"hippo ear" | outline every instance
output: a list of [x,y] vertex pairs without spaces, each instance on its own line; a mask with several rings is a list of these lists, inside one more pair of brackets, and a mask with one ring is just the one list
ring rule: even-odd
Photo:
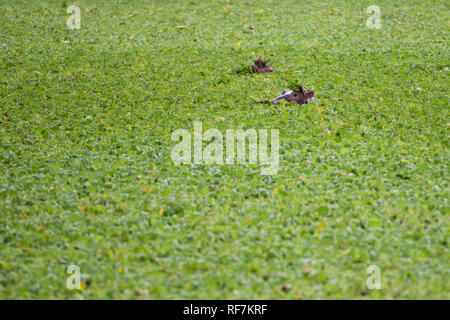
[[304,92],[305,93],[303,88],[300,84],[299,91],[302,96],[304,96]]
[[306,93],[305,97],[308,99],[310,99],[314,97],[314,91],[310,91]]

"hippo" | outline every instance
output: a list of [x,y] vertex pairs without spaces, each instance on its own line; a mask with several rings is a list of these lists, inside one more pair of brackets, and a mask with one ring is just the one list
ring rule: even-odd
[[310,91],[304,90],[302,86],[300,86],[298,91],[288,90],[284,90],[281,95],[271,100],[272,104],[276,104],[283,100],[290,102],[290,101],[294,101],[300,105],[305,104],[306,104],[310,101],[315,101],[314,95],[314,91]]

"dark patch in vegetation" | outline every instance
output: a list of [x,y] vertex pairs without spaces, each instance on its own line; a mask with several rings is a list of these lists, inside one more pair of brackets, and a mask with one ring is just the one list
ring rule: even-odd
[[257,74],[262,73],[274,72],[273,68],[268,65],[268,61],[265,61],[260,58],[261,59],[258,59],[254,60],[254,64],[251,69],[253,70],[251,71]]
[[243,66],[235,72],[239,74],[242,73],[256,73],[256,74],[272,72],[274,71],[273,68],[268,65],[268,61],[267,60],[265,61],[260,58],[253,61],[253,65],[251,66]]

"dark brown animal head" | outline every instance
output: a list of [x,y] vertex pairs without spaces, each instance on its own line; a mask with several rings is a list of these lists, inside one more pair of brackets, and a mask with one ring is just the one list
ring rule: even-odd
[[289,102],[294,101],[300,105],[308,103],[309,101],[313,101],[315,100],[314,95],[314,91],[310,91],[304,90],[302,86],[300,86],[298,91],[286,90],[283,91],[282,95],[272,100],[272,103],[276,104],[282,99]]
[[299,91],[293,91],[287,99],[286,97],[286,101],[294,101],[301,105],[304,104],[308,103],[308,101],[312,100],[314,96],[314,91],[308,91],[304,90],[302,86],[300,86]]
[[254,65],[251,67],[253,72],[258,74],[261,73],[273,72],[273,68],[269,66],[268,67],[267,61],[263,61],[262,59],[256,59],[258,60],[254,60]]

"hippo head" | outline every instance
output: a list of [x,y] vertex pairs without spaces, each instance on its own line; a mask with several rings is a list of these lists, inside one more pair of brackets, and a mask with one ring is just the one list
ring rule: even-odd
[[261,73],[273,72],[273,68],[268,65],[267,63],[268,62],[261,59],[256,59],[258,60],[254,60],[254,64],[251,68],[253,72],[258,74]]
[[290,101],[294,101],[300,105],[308,103],[310,101],[315,101],[314,95],[314,91],[310,91],[304,90],[302,86],[300,86],[298,91],[288,90],[284,90],[282,94],[276,98],[272,100],[272,104],[276,104],[283,100],[290,102]]

